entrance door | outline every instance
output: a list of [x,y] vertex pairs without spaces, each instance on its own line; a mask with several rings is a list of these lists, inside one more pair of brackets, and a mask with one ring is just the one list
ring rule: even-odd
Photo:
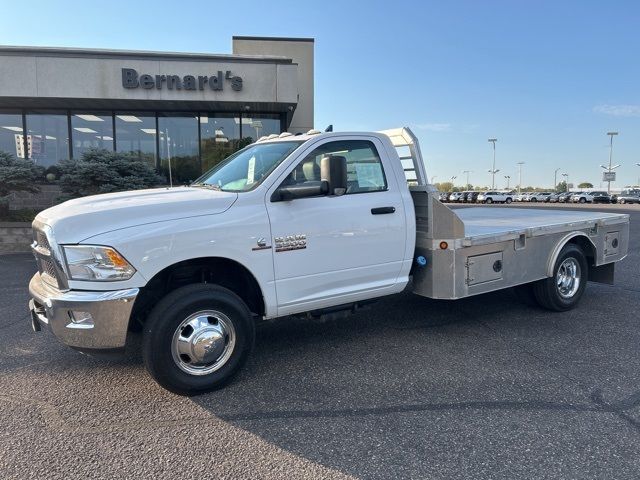
[[[389,175],[385,175],[385,166],[378,152],[384,149],[378,139],[364,140],[347,138],[343,140],[331,140],[319,145],[292,168],[285,180],[273,186],[266,198],[271,228],[274,253],[275,281],[280,315],[322,308],[331,305],[351,302],[382,295],[393,289],[400,272],[405,251],[406,229],[402,200],[395,179],[388,165]],[[347,160],[348,190],[343,196],[325,196],[273,202],[269,199],[272,192],[283,183],[288,184],[320,181],[320,159],[328,155],[344,156]]]

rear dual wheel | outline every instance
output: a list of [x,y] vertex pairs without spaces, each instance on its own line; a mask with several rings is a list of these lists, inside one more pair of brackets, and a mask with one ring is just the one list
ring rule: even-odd
[[554,311],[566,311],[575,307],[581,299],[585,289],[588,276],[588,263],[583,251],[577,244],[567,244],[562,249],[555,263],[553,276],[545,279],[515,287],[516,294],[524,303],[531,304],[536,303],[542,307]]

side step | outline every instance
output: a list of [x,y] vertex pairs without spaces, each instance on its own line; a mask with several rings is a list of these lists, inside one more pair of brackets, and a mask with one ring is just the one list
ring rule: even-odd
[[368,306],[377,301],[376,299],[369,300],[330,307],[324,309],[314,310],[306,313],[305,317],[308,319],[322,322],[333,321],[346,318],[351,315],[361,310],[366,309]]

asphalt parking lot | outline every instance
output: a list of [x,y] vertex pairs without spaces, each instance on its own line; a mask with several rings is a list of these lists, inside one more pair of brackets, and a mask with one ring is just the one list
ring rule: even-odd
[[[460,478],[556,478],[631,479],[640,477],[640,210],[637,206],[595,206],[597,209],[632,213],[630,254],[618,267],[616,286],[589,284],[579,309],[559,315],[521,304],[507,291],[452,302],[434,301],[406,293],[382,299],[371,308],[345,320],[321,324],[288,319],[260,327],[253,357],[234,383],[222,390],[192,399],[175,396],[158,387],[145,372],[135,347],[117,360],[86,357],[58,343],[49,332],[32,333],[27,312],[27,284],[36,267],[30,255],[0,255],[0,479],[69,478]],[[542,208],[578,208],[561,205]]]

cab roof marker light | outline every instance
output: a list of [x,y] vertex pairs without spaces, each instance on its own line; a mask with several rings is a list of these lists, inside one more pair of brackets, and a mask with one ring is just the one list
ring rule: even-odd
[[276,134],[270,134],[267,138],[267,139],[271,139],[278,138],[278,135]]
[[323,133],[316,129],[312,129],[307,132],[307,135],[316,135],[321,133]]
[[293,136],[293,134],[289,132],[284,132],[279,135],[279,138],[283,138],[291,136]]

